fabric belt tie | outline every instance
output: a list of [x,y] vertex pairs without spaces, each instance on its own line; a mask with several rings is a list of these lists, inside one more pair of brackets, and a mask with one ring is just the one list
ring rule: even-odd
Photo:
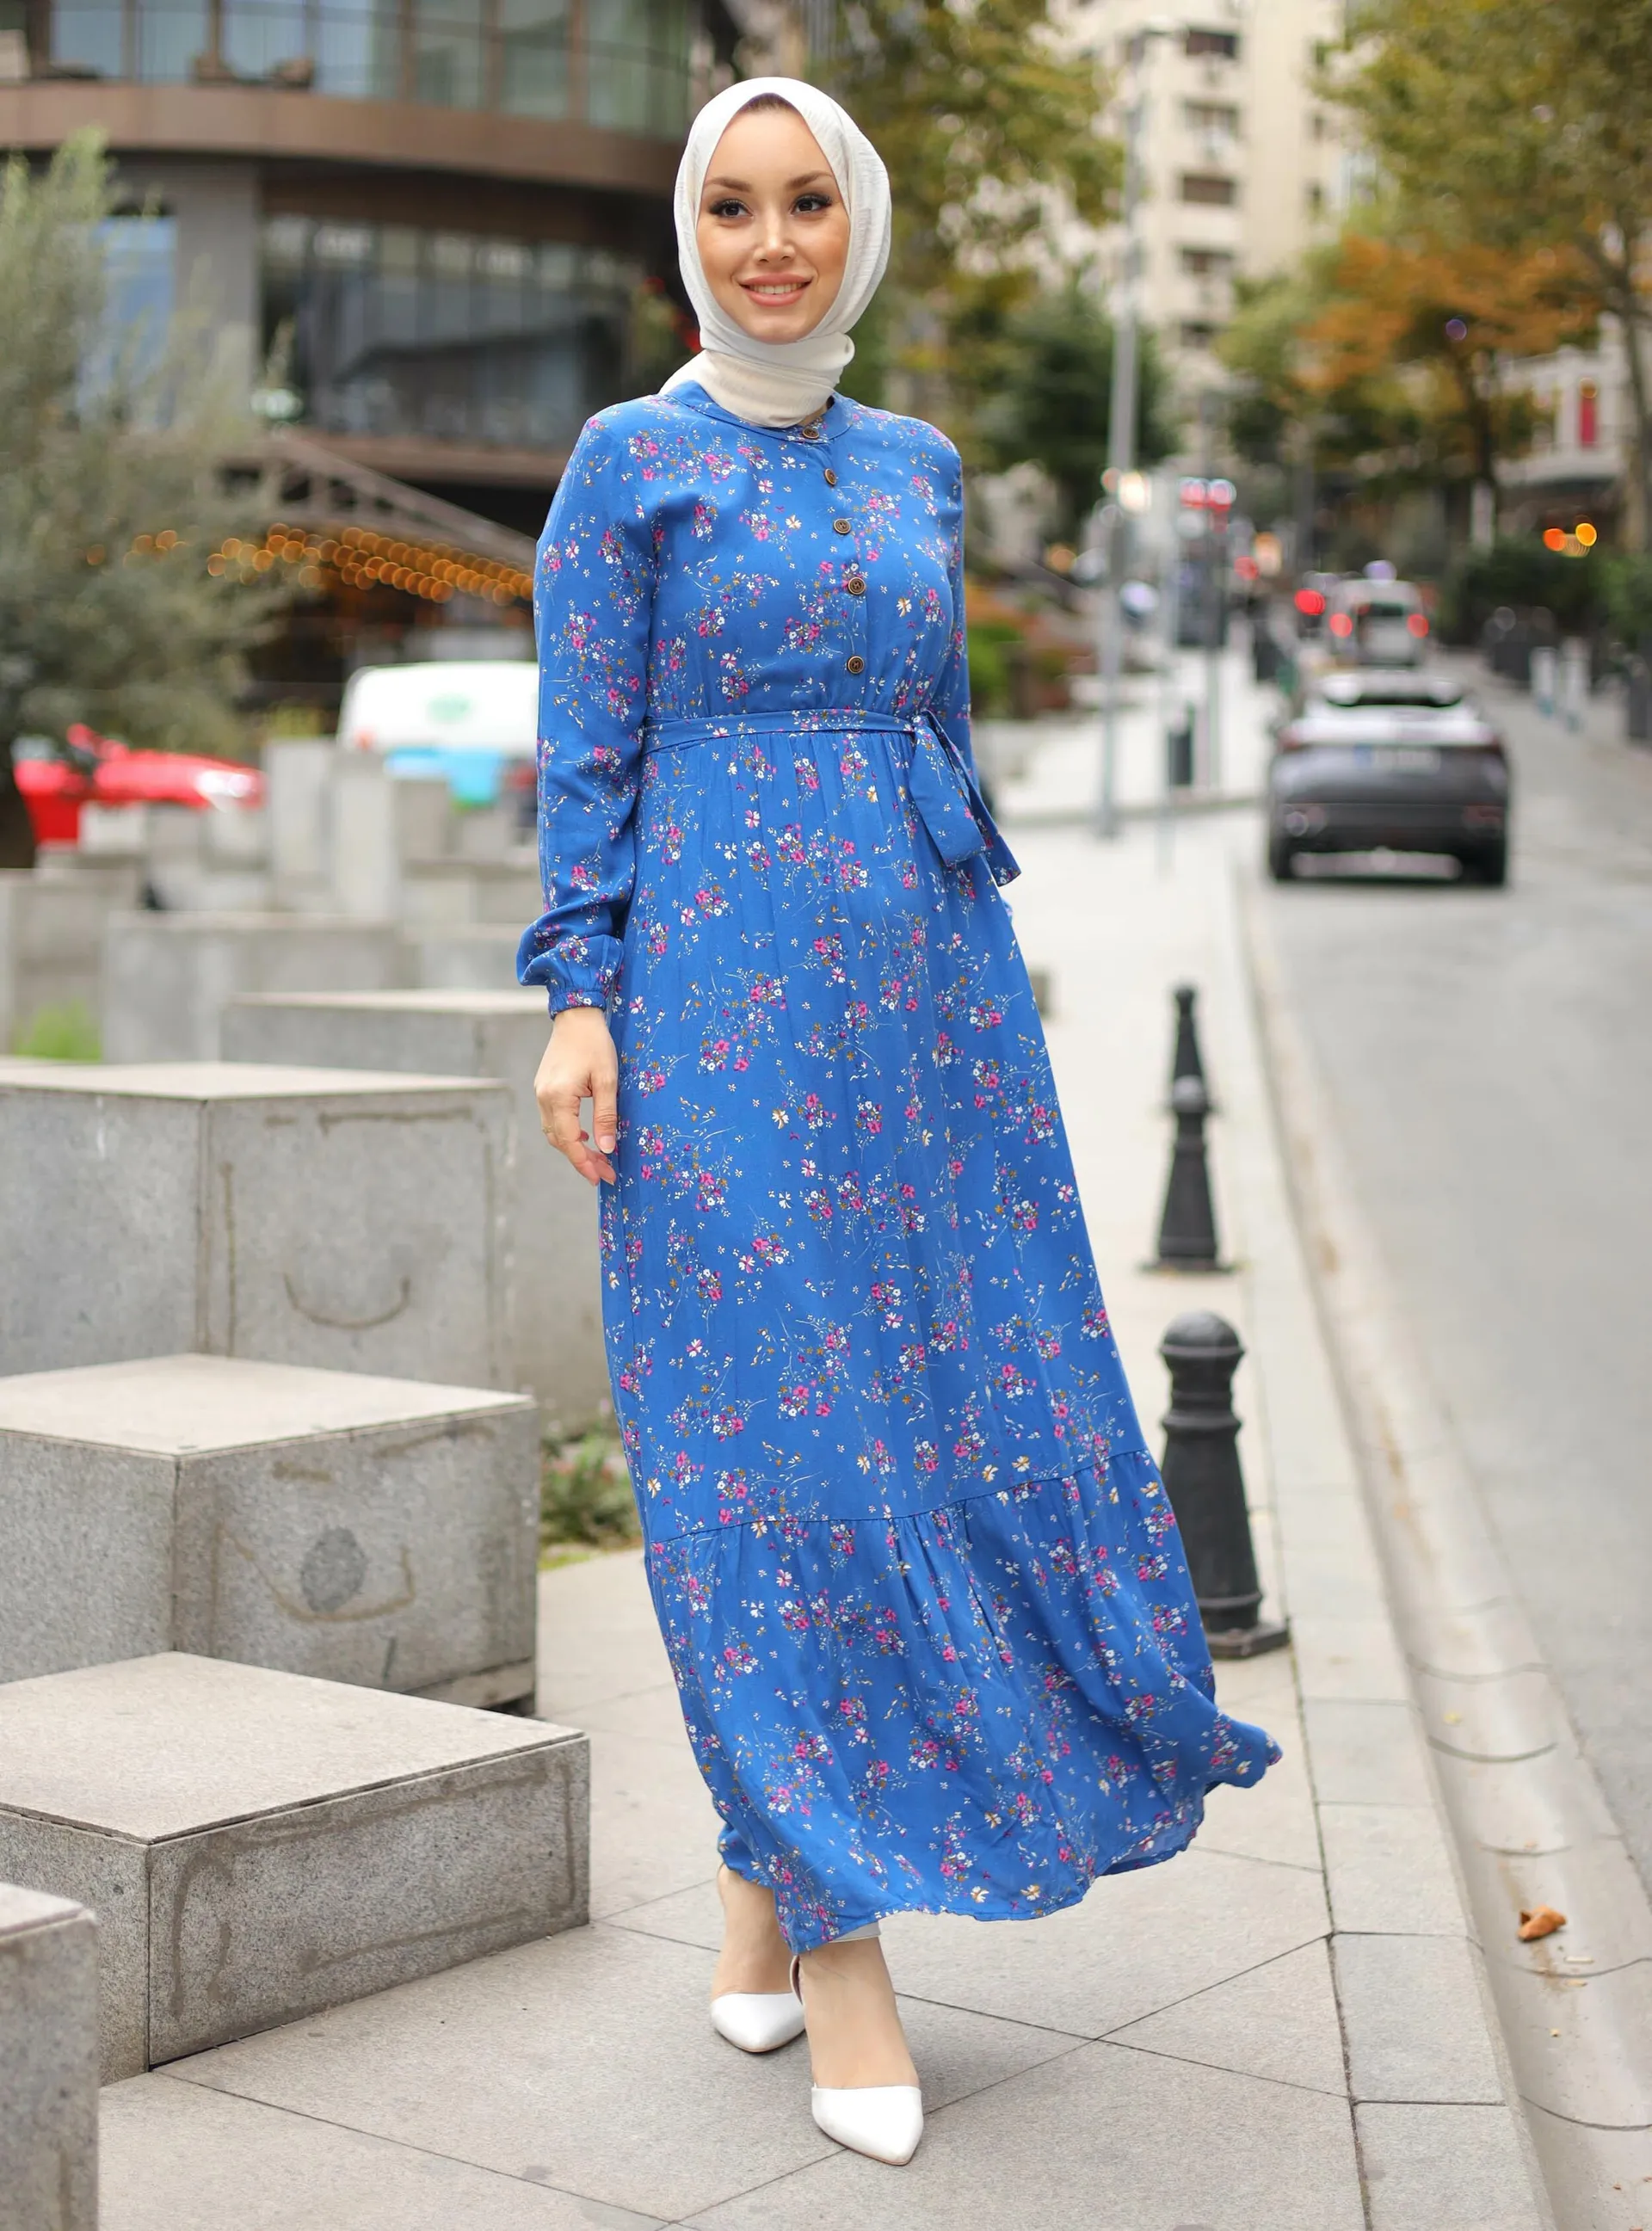
[[905,774],[910,800],[943,860],[952,867],[982,855],[996,884],[1004,885],[1020,875],[1020,868],[987,807],[968,761],[936,715],[927,709],[905,716],[858,708],[748,713],[717,718],[669,720],[645,726],[643,747],[648,754],[687,748],[703,742],[736,741],[753,735],[826,734],[870,731],[906,736],[912,745]]

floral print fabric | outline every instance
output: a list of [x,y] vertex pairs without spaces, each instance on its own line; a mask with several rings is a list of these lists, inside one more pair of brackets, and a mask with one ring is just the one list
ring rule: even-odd
[[691,386],[605,411],[585,429],[539,548],[541,852],[547,910],[523,938],[519,973],[562,1006],[606,1005],[620,1055],[619,1179],[601,1204],[605,1314],[616,1407],[642,1514],[651,1586],[729,1863],[774,1887],[788,1941],[802,1950],[897,1908],[1024,1916],[1071,1903],[1096,1876],[1167,1858],[1193,1836],[1212,1783],[1255,1782],[1277,1753],[1264,1734],[1221,1714],[1171,1511],[1137,1420],[1098,1289],[1038,1016],[996,880],[1015,872],[975,792],[969,754],[959,462],[934,429],[835,399],[819,441],[744,425]]

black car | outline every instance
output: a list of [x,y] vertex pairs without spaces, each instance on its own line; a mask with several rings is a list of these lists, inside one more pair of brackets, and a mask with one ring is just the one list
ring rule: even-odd
[[1452,676],[1439,672],[1366,669],[1329,674],[1318,682],[1302,709],[1279,729],[1269,778],[1268,867],[1276,880],[1288,879],[1298,854],[1384,850],[1445,854],[1457,857],[1467,877],[1497,886],[1506,881],[1510,771],[1503,739]]

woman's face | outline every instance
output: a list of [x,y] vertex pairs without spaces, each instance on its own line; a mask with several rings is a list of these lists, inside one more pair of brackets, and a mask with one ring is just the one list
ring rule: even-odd
[[840,292],[851,227],[840,190],[817,142],[797,111],[787,108],[741,112],[727,127],[714,152],[701,193],[696,236],[703,268],[716,301],[742,330],[761,341],[781,343],[800,340],[814,330]]

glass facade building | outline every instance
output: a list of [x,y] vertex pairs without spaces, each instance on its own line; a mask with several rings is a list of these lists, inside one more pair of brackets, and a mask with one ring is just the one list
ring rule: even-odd
[[51,11],[51,68],[143,84],[274,84],[336,97],[487,110],[658,138],[680,136],[688,119],[696,11],[679,0],[57,0]]
[[289,346],[288,378],[305,406],[305,420],[322,435],[382,436],[552,449],[569,447],[586,417],[619,390],[629,305],[644,274],[639,262],[609,250],[416,228],[281,216],[265,221],[260,250],[266,347]]

